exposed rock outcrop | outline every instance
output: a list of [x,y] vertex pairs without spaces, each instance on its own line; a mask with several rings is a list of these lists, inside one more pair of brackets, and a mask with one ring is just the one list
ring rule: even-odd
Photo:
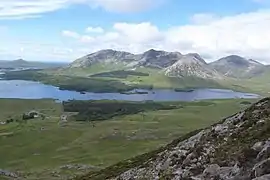
[[16,173],[1,169],[0,170],[0,180],[2,175],[2,177],[13,178],[18,178],[18,175]]
[[202,78],[211,78],[209,79],[215,78],[221,79],[222,77],[218,72],[213,69],[211,69],[203,59],[197,54],[188,54],[183,56],[178,60],[178,61],[171,66],[165,69],[165,74],[169,76],[179,77],[183,77],[192,76]]

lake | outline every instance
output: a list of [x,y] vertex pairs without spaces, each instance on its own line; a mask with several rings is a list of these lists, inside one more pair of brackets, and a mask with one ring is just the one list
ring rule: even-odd
[[219,99],[242,98],[258,98],[259,96],[255,94],[247,93],[235,92],[231,90],[213,89],[197,89],[193,91],[187,92],[176,92],[173,90],[166,89],[146,90],[136,90],[146,92],[149,94],[132,94],[110,93],[96,93],[86,92],[84,95],[79,92],[65,90],[61,90],[57,87],[47,85],[37,82],[17,80],[0,80],[0,98],[9,98],[32,99],[36,99],[49,98],[56,99],[62,101],[73,99],[80,100],[101,100],[105,99],[110,100],[117,100],[140,101],[148,100],[159,101],[189,101],[209,99]]

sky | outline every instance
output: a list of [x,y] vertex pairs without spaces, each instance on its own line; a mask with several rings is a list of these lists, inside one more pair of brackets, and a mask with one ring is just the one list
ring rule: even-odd
[[137,53],[141,53],[150,49],[170,51],[177,51],[183,53],[198,53],[209,62],[216,60],[224,56],[234,54],[253,59],[270,65],[270,0],[164,0],[0,0],[0,60],[7,60],[22,59],[34,61],[63,62],[70,62],[84,55],[103,49],[112,49]]

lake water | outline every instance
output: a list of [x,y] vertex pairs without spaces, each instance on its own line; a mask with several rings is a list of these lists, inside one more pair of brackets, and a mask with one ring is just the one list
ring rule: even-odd
[[236,92],[231,90],[211,89],[197,89],[191,92],[176,92],[173,90],[139,90],[142,91],[147,91],[149,94],[131,94],[109,93],[88,93],[82,94],[78,92],[65,90],[59,90],[59,88],[53,86],[47,85],[37,82],[17,80],[5,81],[7,80],[0,80],[0,98],[9,98],[32,99],[36,99],[49,98],[56,99],[61,101],[73,99],[80,100],[103,100],[101,99],[116,100],[142,101],[146,100],[163,101],[190,101],[208,99],[218,99],[241,98],[258,98],[259,96],[255,94]]

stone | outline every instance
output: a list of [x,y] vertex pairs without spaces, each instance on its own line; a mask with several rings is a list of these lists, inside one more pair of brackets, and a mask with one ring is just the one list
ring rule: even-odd
[[209,166],[203,171],[203,177],[206,179],[217,178],[223,180],[231,179],[232,178],[240,174],[240,168],[236,165],[232,167],[220,167],[220,166],[216,164],[213,164]]
[[219,124],[215,126],[214,129],[216,133],[223,134],[227,132],[228,130],[228,126],[227,125]]
[[18,178],[18,175],[15,173],[5,170],[0,169],[0,175],[13,178]]
[[253,173],[255,177],[259,177],[270,173],[270,158],[269,158],[265,160],[260,162],[253,167]]
[[220,166],[216,164],[212,164],[206,168],[203,172],[203,176],[206,178],[207,177],[211,177],[217,175],[218,170],[219,172]]
[[251,180],[270,180],[270,174],[266,174],[268,175],[259,176],[261,177],[254,178]]
[[258,142],[256,143],[252,146],[253,151],[254,150],[257,151],[261,151],[262,150],[264,146],[263,147],[264,143],[262,142]]
[[259,152],[256,158],[256,159],[260,161],[260,160],[264,160],[265,159],[270,158],[270,145],[269,144],[265,144],[264,148]]
[[183,162],[183,165],[186,165],[191,163],[192,159],[196,158],[195,157],[194,153],[189,153],[191,154],[188,154],[186,158]]

